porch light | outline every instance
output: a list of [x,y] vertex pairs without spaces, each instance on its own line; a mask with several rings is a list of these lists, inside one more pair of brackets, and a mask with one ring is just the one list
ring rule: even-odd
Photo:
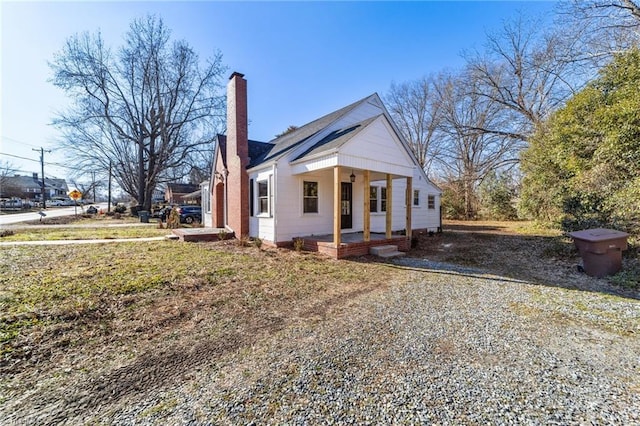
[[350,176],[350,182],[353,182],[351,183],[355,182],[356,176],[354,174],[352,169],[352,172]]

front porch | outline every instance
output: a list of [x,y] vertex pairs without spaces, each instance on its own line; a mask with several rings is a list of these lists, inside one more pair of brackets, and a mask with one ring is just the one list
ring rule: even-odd
[[389,237],[382,233],[369,233],[369,241],[365,241],[365,236],[363,232],[346,232],[340,234],[340,243],[336,246],[333,234],[323,235],[313,235],[299,238],[304,242],[303,247],[305,250],[322,253],[337,259],[354,256],[360,256],[368,254],[371,247],[387,245],[396,245],[400,251],[407,251],[410,247],[410,239],[405,235],[392,235]]

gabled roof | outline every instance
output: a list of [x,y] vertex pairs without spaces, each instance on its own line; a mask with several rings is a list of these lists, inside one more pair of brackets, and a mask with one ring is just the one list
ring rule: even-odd
[[[42,188],[42,179],[32,176],[25,176],[17,175],[15,176],[6,176],[4,179],[7,186],[9,185],[22,188]],[[64,191],[68,190],[67,184],[65,179],[53,178],[45,177],[45,188],[51,188],[59,190]]]
[[172,192],[173,193],[180,193],[184,194],[193,192],[199,189],[198,186],[199,185],[187,184],[174,183],[170,183],[166,185]]
[[[248,148],[250,160],[249,168],[255,165],[260,164],[260,160],[264,154],[272,149],[273,144],[269,143],[261,142],[253,140],[248,140]],[[224,164],[226,168],[226,136],[218,134],[217,139],[218,148],[222,157],[223,164]]]
[[250,168],[266,162],[279,159],[318,133],[325,129],[330,125],[370,99],[375,93],[349,105],[315,120],[300,127],[295,130],[278,137],[268,142],[271,146],[269,150],[264,152],[260,158],[251,156],[251,161]]
[[334,150],[342,146],[379,117],[384,114],[380,114],[370,118],[356,124],[343,129],[339,129],[332,132],[296,157],[293,161],[295,161],[307,156],[312,156],[320,153]]

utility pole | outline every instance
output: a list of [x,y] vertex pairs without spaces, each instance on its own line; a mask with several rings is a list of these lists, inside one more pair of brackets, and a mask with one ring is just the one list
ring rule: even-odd
[[112,162],[110,159],[109,164],[109,168],[108,187],[108,212],[111,212],[111,203],[112,205],[111,198],[111,192],[112,172]]
[[95,192],[96,186],[96,182],[95,178],[96,172],[94,171],[92,171],[92,183],[93,199],[93,203],[97,202],[96,201],[96,190]]
[[32,149],[32,150],[37,152],[38,151],[40,152],[41,172],[42,177],[41,178],[41,187],[42,207],[44,209],[46,209],[46,192],[45,185],[44,162],[44,154],[45,152],[49,153],[52,151],[48,150],[44,150],[42,146],[39,150],[37,149]]

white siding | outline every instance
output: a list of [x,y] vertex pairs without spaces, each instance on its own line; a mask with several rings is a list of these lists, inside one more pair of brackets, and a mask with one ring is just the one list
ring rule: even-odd
[[370,100],[359,105],[353,110],[312,137],[299,147],[291,151],[286,157],[286,161],[291,161],[333,131],[343,129],[375,116],[382,114],[384,111],[381,106],[377,105],[377,101],[375,97],[371,97]]
[[[440,191],[427,180],[423,172],[418,169],[403,143],[399,139],[384,115],[380,116],[341,147],[338,151],[292,165],[288,163],[332,131],[346,127],[383,113],[385,109],[379,104],[376,96],[365,102],[277,162],[274,166],[258,170],[252,170],[250,177],[255,182],[273,175],[273,192],[272,217],[250,217],[250,234],[268,241],[283,242],[302,236],[333,234],[333,167],[339,164],[342,168],[341,182],[348,182],[353,169],[356,179],[353,185],[353,200],[352,204],[353,224],[352,231],[363,231],[365,187],[364,189],[362,170],[370,170],[372,177],[380,178],[386,173],[394,174],[393,189],[393,199],[387,201],[392,205],[393,219],[392,224],[394,232],[405,228],[405,198],[406,176],[413,176],[413,188],[420,190],[420,205],[412,208],[412,228],[436,230],[439,225]],[[303,213],[303,181],[318,182],[318,213]],[[385,232],[385,213],[372,213],[371,226],[373,232]],[[436,209],[427,209],[427,195],[436,195]],[[378,181],[371,185],[385,185],[386,181]],[[257,188],[254,188],[254,197],[257,197]]]
[[[292,176],[286,166],[277,168],[277,199],[275,208],[277,213],[277,241],[289,241],[295,237],[333,234],[333,169]],[[434,231],[439,227],[439,209],[440,197],[439,190],[425,179],[418,169],[411,185],[420,191],[420,205],[412,208],[412,229],[426,229]],[[393,198],[387,202],[392,203],[392,230],[397,231],[404,230],[406,224],[405,201],[406,178],[393,179]],[[362,174],[356,170],[356,180],[353,184],[352,216],[353,214],[352,228],[343,230],[358,232],[363,231],[364,217],[364,201],[365,193]],[[303,181],[318,181],[318,213],[303,213]],[[385,233],[385,213],[371,213],[371,231]],[[435,195],[435,209],[427,209],[427,195]],[[341,182],[348,182],[351,169],[342,168]],[[374,181],[370,185],[385,186],[387,181]]]
[[377,101],[373,98],[366,102],[360,105],[339,120],[334,123],[330,130],[333,131],[333,130],[345,128],[363,121],[372,117],[374,117],[384,113],[384,110],[381,105],[377,105]]
[[369,158],[383,165],[390,165],[387,167],[393,167],[402,166],[406,168],[407,172],[412,173],[412,161],[399,139],[396,138],[391,128],[386,122],[385,117],[379,117],[344,145],[339,151],[342,155],[360,158]]
[[[271,242],[276,242],[275,235],[275,193],[276,189],[274,173],[274,168],[271,167],[257,171],[250,174],[250,184],[253,179],[253,191],[250,190],[250,194],[253,193],[253,202],[249,204],[254,206],[254,211],[250,212],[249,227],[249,235],[254,238],[257,237],[263,240]],[[265,180],[270,181],[271,209],[270,215],[257,214],[258,198],[257,182]]]
[[340,148],[339,152],[330,153],[292,165],[292,173],[297,174],[310,172],[337,165],[364,170],[369,170],[410,177],[413,173],[413,161],[387,121],[385,117],[381,116],[356,135]]
[[[276,203],[277,219],[277,241],[288,241],[295,237],[310,235],[320,235],[332,233],[333,215],[333,169],[302,175],[292,176],[286,164],[278,168],[277,179],[277,199]],[[318,213],[303,213],[302,193],[304,180],[318,182]]]
[[[440,190],[432,184],[426,180],[420,171],[417,169],[412,182],[412,188],[419,191],[420,202],[419,206],[414,206],[412,201],[412,229],[427,229],[435,232],[440,225]],[[400,179],[394,179],[392,183],[392,228],[395,232],[405,229],[405,201],[406,179],[401,177]],[[371,232],[385,232],[386,222],[386,212],[371,213]],[[427,200],[428,195],[433,195],[435,198],[435,209],[428,209]],[[373,186],[386,187],[386,181],[375,181],[370,184]]]
[[203,223],[204,227],[213,227],[211,208],[211,203],[210,184],[207,182],[200,184],[201,192],[201,203]]

